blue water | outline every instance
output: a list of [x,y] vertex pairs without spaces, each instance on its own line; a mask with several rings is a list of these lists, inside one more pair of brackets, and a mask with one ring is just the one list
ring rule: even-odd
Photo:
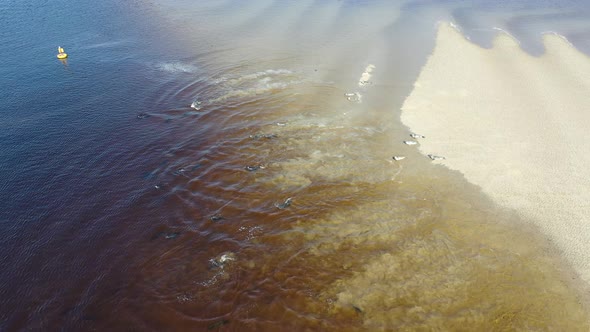
[[[435,24],[439,20],[454,20],[473,41],[489,48],[497,26],[520,38],[524,50],[535,55],[542,54],[541,32],[554,31],[564,34],[580,51],[590,52],[589,6],[584,1],[413,1],[403,4],[384,1],[249,1],[127,1],[3,0],[0,7],[0,179],[0,330],[156,329],[223,328],[226,323],[221,318],[231,316],[234,298],[223,290],[202,296],[216,305],[210,310],[196,300],[192,311],[179,308],[177,303],[204,273],[209,258],[228,248],[251,250],[250,255],[283,250],[281,243],[260,247],[233,237],[243,229],[224,224],[214,231],[204,226],[210,215],[242,193],[257,203],[269,198],[267,192],[246,191],[243,171],[243,161],[258,162],[254,155],[274,152],[258,142],[238,147],[251,132],[241,128],[250,122],[260,125],[274,125],[288,109],[303,109],[302,114],[316,116],[314,107],[323,103],[322,97],[345,85],[338,80],[352,77],[355,84],[369,54],[381,64],[393,63],[382,71],[392,75],[377,88],[389,92],[386,99],[374,104],[396,109],[406,95],[433,45]],[[216,107],[217,113],[197,113],[188,106],[198,95],[220,97],[222,82],[240,79],[268,69],[285,69],[321,92],[300,105],[298,94],[260,92]],[[280,297],[282,284],[277,282],[272,291],[250,290],[246,282],[231,280],[235,293],[270,304],[272,296]],[[234,214],[253,221],[265,219],[259,207],[248,202],[234,208]],[[266,312],[258,327],[276,329],[285,318],[268,319],[292,309],[286,303],[283,309]],[[64,62],[56,58],[58,45],[70,55]],[[395,116],[372,119],[368,126],[384,121],[395,121]],[[240,311],[242,323],[257,321]],[[161,243],[162,238],[174,240],[181,233],[178,244]],[[256,275],[263,290],[266,271]],[[313,130],[305,127],[293,144]],[[178,291],[170,297],[161,289]],[[399,9],[400,20],[391,19]],[[227,164],[211,166],[223,159]],[[216,200],[214,194],[230,198]],[[226,142],[232,149],[220,149]],[[355,182],[354,175],[343,182]],[[304,144],[312,148],[316,140]],[[350,64],[359,60],[358,69]]]
[[[53,311],[64,311],[64,298],[78,298],[83,295],[76,289],[76,282],[88,285],[100,279],[118,257],[112,257],[114,248],[99,248],[103,237],[110,237],[114,223],[135,222],[124,211],[135,204],[147,185],[142,177],[147,168],[138,161],[149,156],[160,139],[151,135],[149,129],[143,128],[136,114],[154,109],[150,104],[158,87],[166,78],[150,65],[153,60],[175,55],[163,37],[159,43],[151,42],[158,35],[157,26],[147,26],[151,14],[139,3],[108,1],[93,2],[79,1],[3,1],[0,5],[0,20],[4,25],[0,37],[0,143],[0,265],[4,267],[0,273],[0,329],[29,328],[48,328],[43,322],[46,312],[31,304],[39,299]],[[57,46],[63,46],[70,57],[65,61],[56,60]]]

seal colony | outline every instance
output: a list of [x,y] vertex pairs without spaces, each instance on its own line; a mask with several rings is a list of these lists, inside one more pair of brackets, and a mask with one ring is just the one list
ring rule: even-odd
[[[590,86],[590,58],[577,50],[563,37],[555,34],[544,34],[543,39],[546,50],[542,56],[534,57],[524,52],[514,38],[499,31],[491,49],[484,49],[468,41],[458,29],[448,24],[439,24],[435,49],[420,73],[413,90],[403,104],[401,120],[409,128],[428,136],[429,140],[421,142],[419,149],[424,154],[434,150],[447,157],[445,165],[462,173],[468,181],[481,187],[484,193],[500,206],[515,210],[523,219],[531,221],[552,241],[585,283],[590,282],[590,187],[590,153],[581,145],[590,139],[586,125],[590,120],[588,91]],[[427,155],[434,160],[440,157]]]

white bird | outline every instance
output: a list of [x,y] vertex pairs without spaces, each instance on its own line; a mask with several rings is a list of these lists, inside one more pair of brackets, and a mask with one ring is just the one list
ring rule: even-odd
[[406,158],[405,156],[393,156],[393,160],[398,161],[402,160]]
[[423,135],[418,134],[414,133],[411,133],[410,135],[411,137],[416,139],[417,138],[425,138],[425,136]]
[[415,141],[409,141],[405,140],[407,141],[403,141],[404,144],[409,145],[414,145],[419,144]]

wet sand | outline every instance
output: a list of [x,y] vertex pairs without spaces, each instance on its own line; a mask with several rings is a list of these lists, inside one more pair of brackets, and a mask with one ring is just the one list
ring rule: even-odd
[[499,33],[494,41],[492,49],[485,49],[470,42],[456,29],[447,24],[440,24],[435,49],[423,69],[412,92],[402,107],[402,122],[412,130],[424,135],[419,148],[422,153],[445,156],[445,160],[435,162],[461,172],[467,180],[477,185],[499,205],[514,210],[525,220],[529,220],[554,242],[558,251],[563,254],[585,282],[590,281],[590,170],[590,156],[586,143],[590,137],[587,127],[590,120],[590,100],[588,93],[590,86],[590,59],[576,49],[564,38],[554,34],[545,34],[543,38],[546,52],[538,58],[527,54],[519,46],[518,42],[506,33]]

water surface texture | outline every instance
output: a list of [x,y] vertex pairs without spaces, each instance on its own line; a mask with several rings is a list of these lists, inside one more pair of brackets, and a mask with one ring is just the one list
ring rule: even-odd
[[[312,1],[163,0],[149,1],[6,1],[1,2],[0,70],[0,330],[354,330],[537,330],[588,331],[585,288],[543,235],[515,212],[500,209],[458,173],[431,162],[405,141],[415,141],[400,121],[400,109],[434,46],[438,22],[454,22],[472,42],[487,48],[500,29],[509,32],[530,55],[543,54],[542,34],[551,30],[565,36],[582,52],[590,53],[590,7],[580,1]],[[64,62],[55,58],[58,45],[70,55]]]

